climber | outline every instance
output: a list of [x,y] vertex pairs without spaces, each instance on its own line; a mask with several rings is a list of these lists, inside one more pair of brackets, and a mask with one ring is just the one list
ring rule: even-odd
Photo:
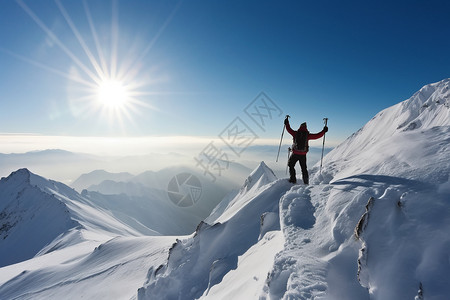
[[289,123],[288,116],[284,121],[285,126],[287,131],[293,136],[293,140],[292,153],[288,161],[289,170],[290,176],[289,182],[296,183],[296,176],[295,165],[298,160],[301,167],[302,172],[302,176],[304,184],[309,185],[309,177],[307,167],[306,159],[306,155],[309,149],[308,141],[321,138],[328,130],[328,126],[324,126],[323,130],[318,133],[311,133],[308,131],[306,122],[301,124],[298,130],[296,131],[291,128]]

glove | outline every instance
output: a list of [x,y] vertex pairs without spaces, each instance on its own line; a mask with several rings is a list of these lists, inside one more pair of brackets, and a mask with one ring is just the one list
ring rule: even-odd
[[288,118],[285,118],[284,123],[286,125],[290,124],[289,123]]
[[323,130],[325,133],[328,132],[328,127],[326,126],[324,126]]

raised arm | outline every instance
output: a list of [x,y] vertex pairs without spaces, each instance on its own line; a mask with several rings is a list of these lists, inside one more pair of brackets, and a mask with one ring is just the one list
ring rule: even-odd
[[322,137],[328,130],[328,128],[326,125],[321,132],[317,133],[311,133],[308,135],[308,139],[318,139]]
[[295,136],[296,133],[290,126],[288,118],[286,118],[284,122],[285,126],[286,126],[286,130],[293,136]]

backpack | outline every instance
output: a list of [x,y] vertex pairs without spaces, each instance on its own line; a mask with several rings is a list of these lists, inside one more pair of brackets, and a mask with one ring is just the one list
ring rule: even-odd
[[308,143],[308,131],[304,131],[298,130],[294,138],[293,149],[294,150],[302,152],[306,152],[309,150]]

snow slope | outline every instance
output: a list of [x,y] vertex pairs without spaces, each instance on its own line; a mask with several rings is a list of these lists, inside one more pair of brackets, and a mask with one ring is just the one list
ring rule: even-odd
[[[324,160],[322,174],[314,174],[312,181],[315,185],[295,187],[281,199],[280,206],[282,226],[286,242],[284,251],[278,253],[265,290],[268,299],[412,299],[421,295],[426,299],[442,299],[450,295],[448,280],[450,276],[450,236],[450,185],[449,181],[450,159],[449,78],[440,82],[426,86],[409,99],[379,113],[359,131],[329,153]],[[312,171],[318,171],[317,165]]]
[[37,254],[51,251],[85,240],[96,240],[103,241],[115,236],[139,236],[143,234],[159,234],[149,228],[129,226],[112,215],[109,210],[100,208],[89,199],[82,196],[64,184],[49,180],[31,173],[26,169],[21,169],[0,181],[0,226],[1,230],[0,249],[0,265],[4,266],[31,258]]
[[[318,180],[324,179],[327,181],[345,178],[359,173],[363,174],[367,172],[418,179],[426,181],[437,180],[444,180],[449,166],[446,155],[450,138],[448,134],[448,129],[450,125],[450,79],[446,79],[426,86],[414,94],[411,98],[386,109],[379,113],[362,128],[328,154],[324,159],[322,172],[324,176]],[[429,174],[439,178],[428,178]]]
[[[0,226],[1,230],[0,249],[0,299],[62,299],[67,298],[110,299],[129,299],[136,296],[136,291],[144,282],[148,269],[163,262],[167,256],[168,249],[174,241],[174,237],[148,236],[160,234],[131,218],[131,213],[120,218],[119,212],[125,215],[125,208],[131,204],[107,196],[85,193],[81,195],[66,185],[37,176],[26,169],[21,169],[0,181]],[[161,226],[168,229],[175,220],[157,219]],[[159,213],[165,212],[161,208]]]
[[[194,234],[184,239],[180,239],[171,247],[167,263],[154,270],[150,270],[148,282],[139,292],[139,298],[158,299],[194,299],[203,295],[207,297],[209,289],[221,281],[224,275],[236,268],[240,257],[258,242],[261,230],[279,230],[279,222],[272,222],[268,225],[261,225],[261,215],[269,213],[278,218],[278,199],[291,187],[287,181],[268,181],[274,178],[273,172],[262,162],[259,167],[248,177],[240,192],[227,207],[214,225],[201,223]],[[281,237],[271,236],[259,245],[274,244],[263,252],[271,253],[272,258],[282,245],[273,242],[280,241]],[[270,268],[271,263],[269,260],[257,276],[261,286],[263,285],[264,276]],[[250,250],[259,253],[259,248]],[[249,290],[254,295],[255,290]]]
[[166,259],[168,250],[173,241],[173,237],[119,237],[111,239],[103,243],[87,242],[80,243],[16,264],[0,268],[0,299],[128,299],[135,298],[137,290],[145,280],[148,269],[160,264]]
[[180,210],[176,211],[170,203],[164,203],[157,199],[152,201],[147,198],[120,196],[109,196],[86,192],[82,195],[65,185],[36,175],[25,169],[21,169],[0,180],[0,267],[32,258],[39,253],[46,253],[81,241],[92,240],[102,242],[117,236],[132,236],[153,235],[182,233],[188,228],[195,228],[195,223],[191,222],[192,217]]
[[[240,191],[220,204],[208,219],[211,225],[201,224],[195,234],[187,238],[178,240],[170,250],[167,262],[156,269],[150,269],[148,281],[137,295],[139,299],[287,299],[443,299],[450,294],[450,275],[450,193],[449,172],[450,168],[449,79],[425,87],[409,99],[381,112],[350,138],[326,156],[322,174],[317,174],[317,166],[312,169],[312,186],[291,185],[284,179],[275,180],[263,162]],[[261,286],[262,276],[267,270],[268,275]],[[256,182],[252,187],[248,182]]]
[[424,87],[409,99],[380,112],[360,130],[332,151],[324,158],[322,174],[317,174],[317,164],[312,170],[312,186],[295,187],[280,200],[281,227],[285,236],[285,249],[278,253],[264,292],[266,298],[325,299],[412,299],[422,293],[426,299],[441,299],[450,294],[448,279],[450,275],[450,236],[450,184],[449,180],[450,160],[450,123],[449,94],[450,80],[448,79]]
[[44,192],[31,184],[31,173],[24,169],[20,169],[9,177],[0,181],[0,266],[3,266],[22,261],[30,258],[37,254],[42,248],[51,242],[57,237],[73,228],[81,226],[76,220],[72,219],[67,206],[53,195]]

